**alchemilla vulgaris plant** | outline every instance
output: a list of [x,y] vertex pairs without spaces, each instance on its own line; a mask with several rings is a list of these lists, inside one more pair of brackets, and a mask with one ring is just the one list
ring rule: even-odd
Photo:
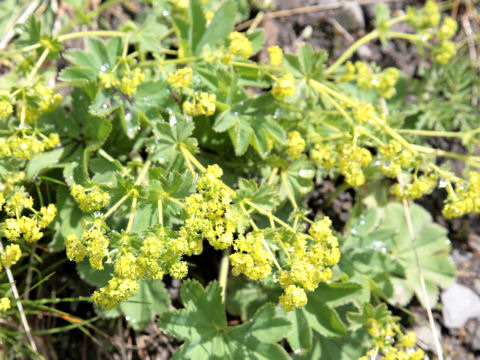
[[[55,309],[52,304],[73,301],[93,303],[99,318],[125,317],[134,329],[143,330],[158,313],[158,328],[184,342],[174,356],[178,359],[424,359],[424,352],[416,343],[415,335],[390,309],[405,306],[415,296],[428,310],[436,304],[439,289],[449,286],[455,274],[445,229],[434,223],[427,211],[411,202],[439,188],[447,191],[442,213],[447,220],[480,211],[480,157],[474,155],[480,132],[470,125],[431,129],[414,116],[425,111],[421,103],[405,105],[409,89],[400,69],[351,60],[358,48],[370,41],[403,41],[412,45],[431,65],[430,71],[442,72],[457,55],[457,21],[440,13],[440,4],[430,0],[421,8],[411,8],[392,18],[387,6],[376,7],[376,29],[359,39],[336,60],[304,43],[295,55],[286,53],[278,46],[268,47],[266,63],[255,60],[265,41],[265,33],[254,24],[242,33],[234,28],[246,15],[245,1],[161,0],[146,2],[134,21],[123,22],[117,29],[71,31],[77,24],[87,24],[114,1],[107,1],[96,11],[86,12],[86,1],[67,1],[76,11],[72,22],[54,23],[47,12],[39,19],[34,16],[16,27],[17,36],[1,55],[2,83],[0,91],[1,262],[2,274],[0,310],[4,319],[19,319],[28,338],[22,346],[15,340],[18,330],[0,330],[1,339],[12,356],[40,357],[26,316],[52,310],[75,327],[96,331],[94,326]],[[47,269],[47,274],[32,272],[56,252],[75,264],[81,278],[97,288],[85,298],[43,298],[36,290],[64,260]],[[357,202],[342,233],[333,229],[331,218],[311,211],[306,201],[315,185],[329,179],[338,182],[340,191],[353,188]],[[425,136],[459,137],[466,151],[463,155],[431,147]],[[185,309],[169,311],[169,298],[162,282],[171,283],[172,279],[184,279],[179,294]],[[465,166],[462,178],[451,170],[445,159],[461,160]],[[395,24],[407,22],[410,32],[396,32]],[[218,282],[208,276],[218,272]]]

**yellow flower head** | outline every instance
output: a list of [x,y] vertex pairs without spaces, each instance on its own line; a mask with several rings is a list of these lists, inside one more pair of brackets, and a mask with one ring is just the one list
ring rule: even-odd
[[177,88],[184,88],[189,86],[192,80],[193,76],[193,72],[191,68],[189,67],[184,67],[186,68],[179,69],[173,74],[169,74],[168,81],[168,82],[172,87]]
[[269,53],[270,57],[270,64],[273,66],[277,66],[281,65],[283,57],[283,51],[279,46],[275,45],[276,46],[272,46],[267,49]]
[[1,255],[1,262],[4,267],[11,267],[17,263],[20,258],[22,254],[20,247],[18,244],[11,244],[6,247],[4,251]]
[[13,107],[10,102],[9,102],[6,100],[0,100],[0,120],[5,120],[13,111]]
[[290,97],[294,95],[296,90],[295,87],[295,81],[294,77],[290,72],[284,75],[273,84],[272,91],[273,96],[278,99],[282,99]]
[[6,312],[6,311],[10,309],[11,305],[10,299],[5,297],[2,297],[0,300],[0,313]]
[[243,57],[244,58],[249,58],[253,50],[251,42],[243,33],[237,32],[233,32],[229,34],[229,39],[231,42],[229,48],[230,52],[234,55]]

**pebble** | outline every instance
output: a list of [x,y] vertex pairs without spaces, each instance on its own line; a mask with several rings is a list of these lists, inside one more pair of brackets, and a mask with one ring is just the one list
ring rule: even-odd
[[442,305],[443,322],[446,327],[450,329],[462,328],[469,319],[479,317],[480,315],[480,298],[473,290],[454,282],[447,290],[443,291],[441,295]]
[[340,25],[348,31],[356,31],[361,30],[365,28],[365,22],[364,15],[362,9],[360,5],[354,1],[349,1],[344,4],[342,9],[335,14],[334,16]]

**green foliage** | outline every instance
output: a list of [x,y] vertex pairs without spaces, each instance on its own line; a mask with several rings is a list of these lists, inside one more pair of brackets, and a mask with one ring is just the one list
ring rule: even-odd
[[367,289],[389,299],[393,303],[404,305],[408,304],[414,294],[423,303],[424,299],[421,288],[419,271],[417,266],[416,253],[418,257],[431,305],[434,306],[438,298],[438,287],[447,288],[455,278],[455,268],[449,256],[450,244],[446,236],[446,230],[433,222],[430,215],[424,209],[417,205],[410,206],[410,213],[415,241],[414,246],[405,215],[404,207],[400,204],[391,202],[384,208],[378,209],[372,208],[352,221],[352,226],[342,246],[342,250],[346,254],[339,265],[350,277],[354,281],[364,284],[363,300],[368,302],[369,294]]
[[[477,109],[472,104],[472,88],[478,85],[474,67],[466,60],[452,61],[457,48],[451,40],[458,28],[454,19],[442,18],[436,3],[429,0],[423,9],[409,8],[405,17],[393,17],[386,4],[375,7],[377,28],[357,41],[333,62],[326,51],[300,44],[297,54],[284,54],[280,47],[264,48],[266,33],[255,24],[244,33],[233,29],[249,16],[250,5],[264,11],[267,2],[239,0],[151,0],[134,7],[135,2],[121,2],[130,19],[114,30],[101,13],[114,2],[106,1],[90,12],[88,1],[72,0],[64,2],[72,19],[56,18],[50,4],[42,4],[43,13],[16,26],[17,36],[2,54],[2,84],[0,90],[0,222],[1,243],[0,269],[13,266],[16,282],[0,284],[0,313],[16,325],[17,311],[6,305],[24,303],[31,312],[54,313],[92,338],[91,330],[102,334],[107,325],[125,320],[134,331],[143,331],[158,314],[158,326],[166,333],[183,341],[174,359],[354,359],[363,355],[384,356],[404,333],[384,303],[405,307],[415,295],[421,302],[425,301],[420,282],[424,279],[431,305],[436,305],[439,290],[448,286],[456,276],[445,231],[424,209],[410,201],[441,187],[447,190],[445,218],[480,212],[480,158],[473,153],[478,144]],[[65,273],[93,287],[91,311],[108,320],[101,328],[89,323],[97,319],[79,319],[46,304],[62,299],[41,299],[45,291],[30,291],[66,269],[64,255],[76,264],[76,273]],[[427,59],[414,82],[398,70],[363,62],[348,62],[358,47],[374,39],[386,44],[393,38],[414,43]],[[323,216],[336,196],[349,187],[356,201],[346,226]],[[460,138],[466,153],[459,154],[434,147],[426,136]],[[184,309],[174,311],[164,284],[190,276],[180,287]],[[7,18],[21,12],[20,2],[8,1],[0,6],[0,33],[9,26]],[[318,207],[318,185],[325,180],[338,185],[330,198]],[[440,157],[465,162],[465,174],[456,174]],[[392,25],[406,20],[415,27],[412,33],[393,32]],[[11,356],[35,358],[33,343]],[[0,337],[16,350],[19,346],[8,331],[0,331]],[[32,300],[14,299],[15,285]],[[270,55],[265,61],[257,61],[260,50]],[[51,253],[62,259],[49,265]],[[31,273],[39,278],[31,286]],[[71,31],[83,25],[86,31]]]
[[290,329],[290,324],[287,319],[278,315],[272,305],[266,305],[258,310],[251,320],[242,325],[228,326],[221,299],[221,288],[217,282],[212,282],[204,289],[198,282],[186,280],[182,285],[181,290],[182,300],[186,308],[172,312],[164,313],[158,320],[159,327],[169,334],[185,340],[185,344],[177,351],[174,358],[181,359],[208,359],[212,358],[233,359],[240,357],[248,357],[258,359],[288,359],[288,355],[276,342],[280,341]]

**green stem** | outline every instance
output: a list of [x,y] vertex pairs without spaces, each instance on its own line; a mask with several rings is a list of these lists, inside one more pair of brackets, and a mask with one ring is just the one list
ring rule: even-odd
[[379,34],[378,30],[374,30],[374,31],[370,33],[359,39],[346,50],[330,67],[325,70],[324,74],[327,75],[331,74],[355,53],[358,48],[367,43],[377,38]]
[[350,115],[343,109],[341,105],[336,102],[326,91],[324,86],[318,82],[314,80],[309,80],[309,84],[315,89],[331,103],[346,119],[353,126],[354,122]]
[[133,193],[129,192],[126,194],[118,201],[112,206],[104,216],[105,220],[107,218],[114,212],[118,209],[118,207],[122,205],[128,198],[128,197]]
[[288,198],[292,205],[294,210],[296,210],[298,207],[297,203],[288,183],[285,172],[283,170],[280,175],[281,175],[281,179],[286,191],[287,195]]
[[27,84],[29,84],[33,78],[37,73],[39,69],[42,65],[43,63],[46,59],[50,51],[48,48],[46,49],[45,49],[36,63],[33,68],[31,72],[27,78]]
[[[118,31],[102,30],[98,30],[96,31],[85,31],[72,33],[59,36],[57,39],[60,42],[62,42],[73,39],[85,37],[91,37],[95,36],[102,37],[124,37],[128,35],[123,32]],[[39,43],[32,45],[21,49],[22,52],[27,52],[35,50],[41,47],[43,45]]]
[[229,249],[224,249],[220,265],[219,276],[219,283],[222,290],[222,302],[225,303],[226,293],[227,287],[227,283],[229,268]]
[[[348,48],[330,67],[325,70],[324,74],[327,75],[331,74],[355,53],[358,48],[367,43],[379,37],[380,33],[378,30],[375,30],[370,33],[366,35],[359,39]],[[406,20],[406,15],[400,16],[389,21],[386,25],[389,27],[399,22]]]
[[160,225],[163,226],[163,210],[162,201],[160,198],[157,203],[158,211],[158,220]]
[[416,42],[420,40],[421,40],[417,34],[404,33],[400,32],[388,32],[387,35],[387,37],[392,39],[394,38],[407,40],[411,42]]
[[[173,59],[164,60],[159,62],[154,62],[156,65],[161,66],[169,64],[181,64],[203,60],[203,57],[199,56],[195,57],[189,57]],[[147,60],[146,62],[140,63],[140,66],[143,66],[144,64],[148,64]]]
[[133,223],[135,216],[136,207],[138,199],[137,197],[134,197],[132,203],[130,211],[129,219],[126,230],[126,233],[128,233],[131,231],[133,224]]
[[[444,131],[419,130],[415,129],[397,129],[397,132],[400,133],[410,134],[422,136],[429,136],[450,137],[457,137],[461,138],[465,135],[463,133]],[[475,129],[478,130],[480,129]],[[473,132],[476,130],[472,131]]]

